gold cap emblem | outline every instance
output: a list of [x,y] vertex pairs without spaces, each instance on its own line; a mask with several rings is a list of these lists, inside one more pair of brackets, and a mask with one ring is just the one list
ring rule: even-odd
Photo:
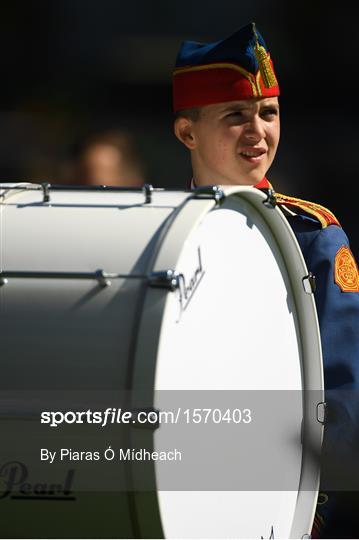
[[259,44],[258,39],[258,35],[256,31],[255,23],[252,23],[253,28],[253,32],[256,39],[256,43],[254,47],[254,52],[259,65],[260,72],[263,83],[266,88],[271,88],[278,85],[278,82],[275,75],[269,59],[269,55],[263,46]]

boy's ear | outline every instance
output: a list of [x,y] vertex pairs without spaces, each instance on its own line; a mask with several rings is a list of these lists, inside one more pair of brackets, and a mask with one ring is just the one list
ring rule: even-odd
[[175,120],[174,125],[174,131],[176,136],[188,149],[193,150],[196,146],[196,140],[193,127],[193,121],[185,117],[180,117]]

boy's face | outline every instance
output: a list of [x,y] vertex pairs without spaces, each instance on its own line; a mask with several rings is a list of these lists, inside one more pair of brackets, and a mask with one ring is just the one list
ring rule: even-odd
[[280,132],[279,106],[277,97],[269,98],[255,98],[205,106],[200,109],[200,117],[197,121],[181,118],[177,119],[175,127],[176,134],[192,152],[192,161],[194,172],[194,177],[197,185],[220,184],[253,185],[259,182],[266,174],[273,161],[279,141]]

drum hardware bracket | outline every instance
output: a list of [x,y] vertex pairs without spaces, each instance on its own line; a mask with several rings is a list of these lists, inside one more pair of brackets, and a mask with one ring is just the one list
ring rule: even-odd
[[0,287],[6,285],[8,283],[8,279],[5,278],[0,276]]
[[179,275],[173,270],[166,270],[164,271],[152,272],[148,278],[148,282],[151,287],[162,288],[167,289],[173,292],[179,288]]
[[145,203],[143,204],[150,204],[152,201],[152,193],[154,189],[152,185],[150,184],[144,184],[143,188],[143,192],[145,197]]
[[275,208],[277,203],[276,198],[275,191],[271,188],[270,187],[267,191],[267,198],[264,200],[263,201],[264,206],[268,207],[267,208],[271,209]]
[[208,186],[202,186],[195,188],[192,198],[197,199],[214,199],[217,206],[222,202],[225,197],[224,191],[218,187],[220,186],[214,185]]
[[51,202],[50,201],[50,192],[51,184],[47,182],[44,182],[40,184],[43,192],[43,204]]
[[95,272],[95,274],[97,279],[100,286],[103,287],[107,287],[111,285],[111,281],[107,278],[110,277],[101,269],[100,269]]
[[309,274],[302,279],[304,290],[307,294],[311,294],[315,293],[316,289],[316,279],[314,275],[310,271]]
[[326,420],[326,412],[327,414],[326,407],[326,403],[324,402],[319,402],[317,405],[316,410],[316,414],[317,420],[320,424],[324,425]]

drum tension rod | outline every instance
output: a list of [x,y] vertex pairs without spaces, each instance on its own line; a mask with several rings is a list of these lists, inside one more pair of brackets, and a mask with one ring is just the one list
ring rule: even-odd
[[120,279],[133,279],[146,280],[148,275],[142,274],[124,274],[110,273],[106,272],[102,269],[98,269],[97,271],[91,272],[41,271],[0,271],[0,286],[7,284],[9,279],[13,279],[17,278],[24,279],[58,279],[62,280],[66,279],[73,280],[96,280],[101,287],[106,287],[111,286],[112,282],[111,280]]
[[267,191],[267,197],[263,202],[264,206],[265,206],[270,209],[275,208],[276,204],[277,204],[275,192],[272,188],[269,188]]

